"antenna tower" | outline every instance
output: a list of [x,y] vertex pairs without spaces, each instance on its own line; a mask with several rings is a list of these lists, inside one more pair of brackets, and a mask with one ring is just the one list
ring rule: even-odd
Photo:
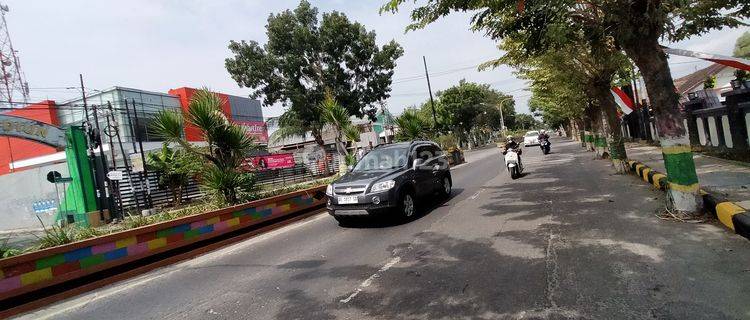
[[5,16],[9,9],[7,5],[0,3],[0,105],[12,108],[17,107],[23,107],[25,103],[28,103],[29,89],[20,65],[19,57],[13,47],[7,25]]

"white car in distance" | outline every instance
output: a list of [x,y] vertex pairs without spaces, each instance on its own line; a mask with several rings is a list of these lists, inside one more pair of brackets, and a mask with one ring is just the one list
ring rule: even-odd
[[539,131],[528,131],[524,136],[524,146],[528,146],[539,145],[538,137],[539,133]]

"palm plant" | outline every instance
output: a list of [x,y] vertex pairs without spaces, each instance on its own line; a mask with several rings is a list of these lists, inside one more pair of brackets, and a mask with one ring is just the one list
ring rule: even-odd
[[[181,114],[169,111],[162,111],[158,113],[152,124],[151,130],[168,142],[178,143],[185,150],[204,159],[208,163],[200,181],[202,185],[222,202],[229,204],[239,203],[241,195],[254,193],[255,185],[254,180],[249,173],[243,172],[240,168],[243,161],[249,152],[257,147],[252,138],[248,136],[244,128],[229,121],[221,110],[222,100],[218,95],[205,89],[197,90],[190,101],[187,112]],[[187,141],[182,135],[183,121],[198,128],[203,138],[209,144],[204,148],[195,146]]]
[[398,117],[395,120],[399,130],[395,138],[400,141],[409,141],[413,140],[426,139],[428,136],[427,128],[429,128],[429,124],[424,118],[419,115],[417,110],[413,109],[407,109]]
[[159,188],[164,188],[170,190],[172,197],[172,205],[179,205],[182,201],[183,190],[188,184],[190,180],[200,169],[201,163],[191,154],[181,150],[174,150],[168,147],[167,143],[164,143],[159,153],[155,152],[149,153],[146,160],[149,170],[157,171]]
[[339,155],[349,160],[342,162],[342,166],[346,166],[350,162],[353,157],[346,149],[346,141],[356,142],[360,141],[360,133],[358,128],[352,124],[349,113],[345,108],[338,104],[331,93],[327,92],[323,101],[319,107],[321,110],[321,117],[323,124],[329,126],[334,131],[335,139],[335,144]]

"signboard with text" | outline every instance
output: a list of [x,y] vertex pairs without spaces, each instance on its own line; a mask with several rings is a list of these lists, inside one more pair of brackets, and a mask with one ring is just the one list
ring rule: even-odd
[[233,121],[242,126],[246,129],[247,134],[252,137],[257,141],[255,142],[264,143],[268,143],[268,133],[266,123],[262,121]]
[[61,128],[38,121],[30,119],[7,115],[0,115],[0,136],[8,136],[31,140],[55,147],[61,148],[66,145],[65,133]]

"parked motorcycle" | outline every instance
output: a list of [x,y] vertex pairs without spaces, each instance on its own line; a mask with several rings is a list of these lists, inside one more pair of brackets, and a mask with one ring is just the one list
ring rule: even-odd
[[540,141],[540,147],[544,155],[549,154],[550,150],[550,145],[551,145],[548,139],[544,139]]
[[505,163],[509,173],[512,179],[516,179],[520,177],[520,176],[523,171],[523,166],[519,160],[520,150],[516,149],[512,149],[504,152],[505,158]]

